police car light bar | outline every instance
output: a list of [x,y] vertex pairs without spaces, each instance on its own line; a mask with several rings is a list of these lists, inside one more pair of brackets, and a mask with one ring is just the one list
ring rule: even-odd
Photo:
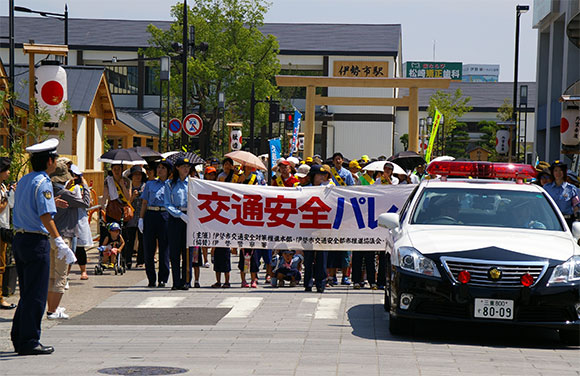
[[499,163],[485,162],[450,161],[434,161],[429,164],[427,171],[430,174],[435,174],[444,176],[463,177],[485,178],[498,179],[496,178],[517,179],[527,179],[536,178],[537,172],[533,166],[524,164]]

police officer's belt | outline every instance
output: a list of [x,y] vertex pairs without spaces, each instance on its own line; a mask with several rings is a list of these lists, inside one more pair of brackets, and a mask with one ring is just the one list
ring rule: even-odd
[[27,234],[42,235],[48,237],[49,237],[49,234],[41,231],[27,231],[23,229],[15,229],[14,232],[15,235],[20,233],[21,234]]
[[147,210],[156,211],[166,211],[166,208],[165,207],[157,206],[149,206],[148,205]]

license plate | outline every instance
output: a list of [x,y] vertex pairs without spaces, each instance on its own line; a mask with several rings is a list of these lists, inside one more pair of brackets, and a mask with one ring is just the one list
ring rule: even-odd
[[495,319],[512,320],[514,312],[514,300],[484,299],[475,299],[474,310],[474,317],[478,318]]

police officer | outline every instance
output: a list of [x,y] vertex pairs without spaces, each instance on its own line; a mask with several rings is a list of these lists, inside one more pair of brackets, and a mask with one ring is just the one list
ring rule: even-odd
[[55,349],[51,346],[45,346],[39,343],[41,331],[41,321],[47,301],[50,263],[50,248],[49,235],[53,238],[57,248],[57,257],[71,263],[75,260],[74,254],[61,237],[54,223],[53,216],[56,212],[52,184],[48,174],[54,172],[56,166],[58,139],[51,138],[39,144],[31,146],[26,149],[31,155],[30,160],[33,172],[26,175],[20,180],[15,193],[15,202],[13,223],[15,231],[13,246],[19,282],[20,298],[14,317],[11,333],[11,339],[15,350],[20,355],[28,355],[51,354]]
[[[166,159],[162,159],[157,166],[157,178],[147,182],[143,191],[140,197],[143,200],[138,225],[139,230],[143,233],[144,243],[144,253],[146,274],[149,282],[148,287],[155,287],[156,280],[158,280],[158,287],[165,287],[169,277],[169,267],[168,230],[168,214],[165,207],[165,183],[168,178],[173,166],[171,162]],[[156,277],[154,257],[157,244],[159,251],[159,268],[158,275]]]
[[188,193],[189,175],[192,165],[188,159],[182,157],[176,161],[172,179],[168,179],[165,183],[165,192],[164,205],[170,215],[168,219],[168,234],[169,250],[171,265],[171,271],[173,282],[172,290],[188,290],[191,283],[193,248],[188,248],[186,242],[187,226],[188,220],[187,211]]
[[552,198],[564,216],[570,230],[574,221],[574,216],[579,210],[580,201],[578,195],[578,190],[574,185],[567,182],[567,165],[561,161],[557,160],[549,167],[553,178],[553,182],[547,184],[543,187]]

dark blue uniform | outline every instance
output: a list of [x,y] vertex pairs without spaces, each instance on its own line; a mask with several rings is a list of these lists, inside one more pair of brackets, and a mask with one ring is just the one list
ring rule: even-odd
[[19,182],[15,194],[15,200],[13,222],[16,233],[12,245],[15,258],[20,290],[20,299],[14,316],[11,333],[11,339],[16,352],[25,353],[40,345],[41,321],[46,306],[50,265],[50,247],[48,231],[40,220],[40,216],[48,213],[52,215],[56,214],[52,183],[46,172],[33,172],[24,176]]
[[322,291],[325,289],[327,274],[326,268],[328,255],[328,251],[304,251],[304,285],[306,289],[311,289],[313,286],[312,278],[314,277],[314,282],[317,290]]
[[[140,198],[146,200],[148,209],[145,214],[143,224],[144,229],[143,233],[146,274],[148,278],[150,287],[155,285],[156,280],[163,284],[167,283],[169,276],[169,268],[168,231],[168,221],[169,215],[164,206],[164,201],[165,185],[164,181],[158,179],[147,182]],[[159,252],[159,267],[158,276],[156,276],[154,258],[156,247],[158,244]]]

